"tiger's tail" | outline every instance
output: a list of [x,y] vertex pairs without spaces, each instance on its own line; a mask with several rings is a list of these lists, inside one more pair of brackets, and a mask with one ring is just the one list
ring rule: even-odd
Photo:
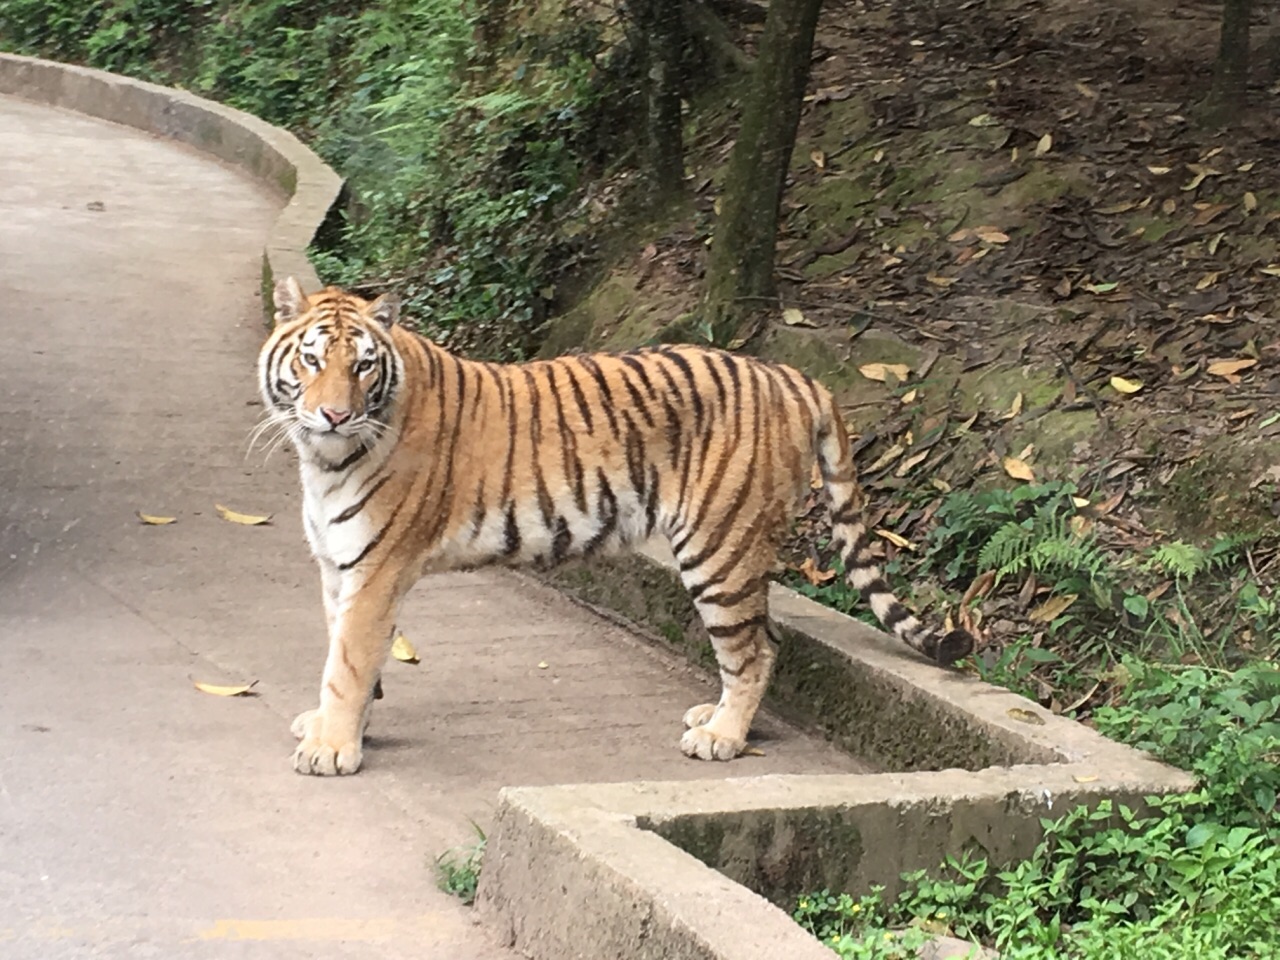
[[962,628],[945,632],[921,623],[891,591],[872,554],[871,539],[864,512],[864,494],[857,480],[847,433],[834,401],[826,403],[817,420],[817,459],[833,521],[833,542],[839,550],[849,584],[857,590],[887,631],[906,644],[943,666],[948,666],[972,652],[975,645],[973,637]]

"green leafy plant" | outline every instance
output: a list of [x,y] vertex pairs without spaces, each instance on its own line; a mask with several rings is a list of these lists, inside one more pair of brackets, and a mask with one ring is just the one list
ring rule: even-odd
[[442,890],[459,898],[465,904],[471,904],[474,900],[478,885],[487,838],[482,829],[473,822],[473,827],[478,838],[471,844],[446,851],[437,858],[436,865],[439,886]]

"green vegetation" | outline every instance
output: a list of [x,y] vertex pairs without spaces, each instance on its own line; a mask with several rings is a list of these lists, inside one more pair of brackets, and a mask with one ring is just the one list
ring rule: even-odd
[[1077,808],[1056,821],[1044,821],[1045,836],[1029,860],[1002,868],[980,859],[951,859],[931,878],[920,872],[906,875],[907,889],[894,903],[885,903],[878,890],[858,899],[825,891],[799,899],[794,918],[848,960],[911,957],[918,942],[942,931],[996,948],[1005,960],[1106,960],[1117,957],[1169,958],[1272,958],[1280,955],[1280,820],[1275,806],[1280,779],[1280,669],[1259,662],[1234,672],[1132,665],[1120,705],[1097,710],[1094,720],[1102,731],[1195,772],[1202,785],[1194,794],[1149,800],[1150,811],[1141,812],[1104,802],[1095,809]]
[[481,828],[473,822],[473,826],[478,838],[469,845],[447,851],[435,860],[440,890],[458,897],[465,904],[472,904],[476,894],[487,838]]
[[315,257],[324,280],[360,287],[394,287],[408,300],[410,314],[434,334],[494,356],[513,357],[529,353],[554,293],[553,281],[582,227],[581,211],[565,208],[584,170],[600,154],[602,141],[596,111],[613,83],[600,27],[568,2],[544,32],[525,24],[505,32],[490,11],[460,0],[392,0],[364,5],[278,0],[241,4],[218,0],[181,4],[152,0],[9,0],[0,29],[0,48],[72,61],[187,88],[294,130],[348,178],[353,192],[342,228]]

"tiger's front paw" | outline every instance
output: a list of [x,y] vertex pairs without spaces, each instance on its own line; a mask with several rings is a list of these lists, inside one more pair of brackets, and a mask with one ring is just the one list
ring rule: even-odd
[[683,722],[686,728],[693,728],[702,726],[710,722],[718,706],[716,703],[704,703],[691,708],[683,715]]
[[729,761],[740,755],[746,748],[746,739],[716,733],[711,724],[692,726],[683,734],[681,741],[681,749],[686,756],[699,759]]
[[298,745],[293,756],[294,771],[303,774],[326,776],[355,774],[360,768],[362,761],[362,749],[359,741],[336,744],[327,742],[323,737],[307,736]]
[[290,729],[291,733],[295,739],[304,740],[310,736],[320,714],[318,708],[301,712],[292,722]]

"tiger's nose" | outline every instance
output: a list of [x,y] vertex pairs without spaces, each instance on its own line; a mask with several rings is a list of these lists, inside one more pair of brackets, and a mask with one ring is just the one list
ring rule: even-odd
[[321,407],[320,411],[322,415],[334,428],[351,418],[351,410],[342,410],[325,407]]

